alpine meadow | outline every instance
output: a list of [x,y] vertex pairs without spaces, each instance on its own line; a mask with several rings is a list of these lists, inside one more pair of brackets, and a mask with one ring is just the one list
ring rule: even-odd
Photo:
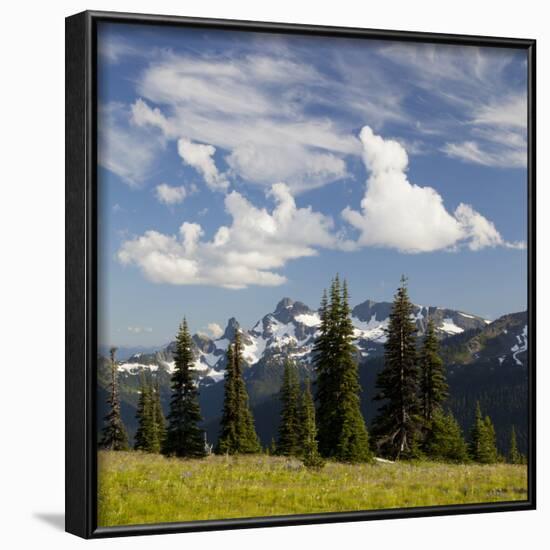
[[527,295],[527,76],[525,50],[435,44],[171,26],[135,25],[106,21],[98,23],[98,198],[97,503],[100,527],[522,501],[528,500],[529,416],[529,359]]

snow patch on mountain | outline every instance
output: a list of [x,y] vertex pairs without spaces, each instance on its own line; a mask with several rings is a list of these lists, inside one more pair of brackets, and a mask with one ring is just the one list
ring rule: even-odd
[[157,371],[159,367],[158,365],[148,365],[142,364],[135,362],[127,362],[117,365],[118,372],[126,372],[130,374],[137,374],[140,370],[144,369],[152,371]]
[[264,338],[260,336],[253,336],[251,339],[252,343],[243,345],[243,356],[246,361],[250,364],[254,364],[258,362],[261,358],[265,350],[266,346],[266,342]]
[[453,319],[451,318],[445,318],[442,324],[439,328],[444,332],[451,334],[459,334],[465,331],[464,330],[464,329],[456,325]]
[[379,343],[384,343],[386,340],[386,335],[385,331],[387,328],[390,320],[387,318],[381,321],[377,320],[375,315],[373,314],[368,322],[362,321],[355,317],[352,317],[352,323],[354,326],[354,335],[356,339],[363,338],[361,339],[370,340]]
[[517,335],[516,336],[518,343],[511,347],[512,356],[516,363],[516,364],[521,366],[523,365],[522,361],[517,358],[518,354],[527,351],[528,343],[527,337],[528,328],[526,324],[523,329],[521,334]]
[[299,323],[301,323],[309,327],[314,327],[319,326],[321,322],[320,317],[318,313],[313,313],[309,314],[305,313],[305,314],[296,315],[295,320]]

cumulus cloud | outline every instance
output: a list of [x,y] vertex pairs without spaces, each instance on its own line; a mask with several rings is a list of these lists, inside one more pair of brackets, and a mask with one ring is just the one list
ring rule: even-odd
[[164,204],[169,205],[179,204],[183,202],[187,195],[186,188],[183,186],[171,186],[165,183],[162,183],[155,187],[155,194],[158,201]]
[[215,147],[211,145],[196,143],[181,137],[178,141],[178,152],[184,163],[194,168],[203,176],[206,183],[212,190],[223,191],[228,188],[229,183],[225,176],[219,172],[213,158],[216,151]]
[[276,286],[285,282],[286,278],[277,271],[290,260],[317,255],[319,248],[333,248],[350,249],[354,246],[335,231],[332,219],[310,208],[298,208],[287,184],[277,183],[272,186],[269,194],[276,204],[271,212],[255,206],[235,190],[225,196],[225,209],[232,219],[231,225],[219,227],[211,240],[203,240],[204,232],[200,224],[183,222],[177,235],[167,235],[151,230],[138,237],[124,242],[118,252],[118,260],[124,265],[137,265],[151,282],[183,285],[200,284],[236,289],[251,285]]
[[218,324],[214,322],[213,323],[209,323],[207,326],[209,332],[212,338],[217,339],[221,337],[224,333],[224,331],[222,327]]
[[363,159],[369,174],[360,212],[347,207],[342,213],[344,219],[361,232],[357,243],[361,246],[374,246],[394,248],[400,251],[410,253],[429,252],[464,245],[473,250],[498,246],[515,246],[505,242],[493,224],[469,205],[461,203],[452,215],[446,210],[441,196],[434,188],[415,185],[409,181],[406,172],[408,165],[407,152],[401,144],[393,140],[385,140],[366,125],[359,134],[363,147]]

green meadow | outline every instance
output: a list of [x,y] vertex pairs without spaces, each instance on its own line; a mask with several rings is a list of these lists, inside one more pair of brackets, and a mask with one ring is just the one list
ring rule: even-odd
[[157,453],[99,451],[98,464],[98,522],[100,526],[110,526],[200,520],[368,510],[394,508],[527,500],[527,467],[523,465],[500,464],[447,464],[432,462],[410,462],[362,464],[351,465],[329,462],[319,471],[308,470],[296,459],[263,455],[213,456],[200,460],[167,458]]

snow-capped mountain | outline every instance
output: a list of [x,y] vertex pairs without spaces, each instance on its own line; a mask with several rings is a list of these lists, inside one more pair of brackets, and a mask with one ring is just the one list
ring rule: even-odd
[[[202,334],[193,335],[195,359],[194,367],[202,384],[209,385],[223,379],[225,368],[225,356],[227,348],[236,330],[242,330],[243,356],[249,367],[282,355],[293,357],[296,362],[306,364],[311,362],[311,354],[320,322],[319,313],[301,302],[284,297],[277,305],[274,311],[265,315],[250,330],[242,329],[235,318],[229,319],[223,335],[216,340]],[[355,331],[355,343],[361,358],[382,354],[392,303],[367,300],[354,307],[352,311],[352,320]],[[443,338],[459,334],[469,330],[485,328],[489,321],[477,316],[453,310],[429,306],[415,305],[413,313],[419,336],[424,333],[429,318],[435,322],[439,336]],[[132,356],[126,361],[119,364],[119,370],[134,374],[143,368],[154,371],[160,368],[171,373],[174,367],[175,341],[165,348],[154,353],[139,353]]]
[[452,367],[454,364],[467,365],[474,363],[479,364],[483,363],[501,367],[502,366],[519,367],[527,365],[528,337],[527,311],[504,315],[480,330],[467,332],[447,339],[443,350],[443,357],[446,364]]

